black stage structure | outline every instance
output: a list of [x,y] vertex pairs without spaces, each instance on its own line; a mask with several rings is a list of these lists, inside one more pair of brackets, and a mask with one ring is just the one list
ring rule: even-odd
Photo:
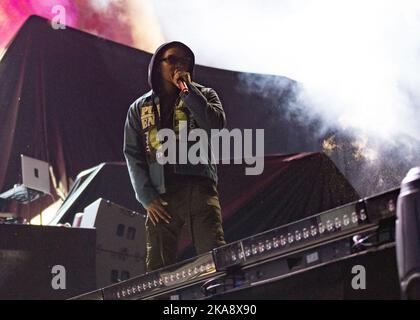
[[[151,54],[70,28],[55,31],[48,20],[33,15],[25,23],[10,44],[0,62],[0,150],[0,191],[9,189],[17,182],[20,170],[18,159],[22,153],[51,163],[55,182],[66,197],[52,224],[72,223],[76,215],[100,196],[141,214],[142,210],[135,201],[130,187],[122,153],[123,127],[129,105],[139,96],[148,90],[147,68]],[[244,176],[245,165],[218,165],[220,182],[219,189],[227,242],[232,243],[294,222],[356,201],[361,197],[327,156],[319,152],[322,139],[316,138],[316,124],[305,126],[287,112],[287,106],[294,98],[296,82],[285,77],[247,74],[201,66],[197,66],[194,80],[216,89],[222,100],[230,128],[265,130],[265,170],[261,176]],[[2,224],[1,259],[8,259],[7,270],[0,275],[2,298],[67,298],[98,288],[94,279],[96,238],[93,229],[23,226]],[[347,271],[352,262],[376,265],[382,258],[388,261],[377,271],[389,273],[390,282],[382,282],[386,294],[378,296],[381,281],[374,280],[375,288],[364,297],[396,298],[399,294],[395,281],[396,271],[392,231],[388,231],[385,242],[377,240],[375,248],[363,255],[349,248],[352,238],[341,239],[336,245],[346,253],[333,255],[335,263],[327,263],[308,269],[306,264],[299,263],[303,257],[285,260],[289,271],[302,271],[289,274],[285,280],[268,282],[252,288],[244,288],[223,293],[215,291],[210,298],[257,298],[263,292],[272,292],[270,298],[361,298],[348,290]],[[17,282],[14,291],[7,290],[18,274],[13,274],[13,266],[19,264],[18,270],[28,265],[34,266],[33,273],[62,262],[71,265],[76,262],[86,267],[85,278],[76,277],[74,267],[70,267],[72,290],[59,294],[46,288],[41,295],[30,288],[22,294],[26,282]],[[296,286],[296,281],[306,281],[315,287],[321,273],[332,273],[336,276],[325,281],[333,284],[328,292],[306,291]],[[187,234],[180,244],[180,261],[198,261],[202,257],[194,257]],[[247,75],[265,79],[268,84],[264,91],[250,89],[246,80]],[[13,202],[2,202],[2,210],[13,210],[23,215],[27,208]],[[45,197],[32,210],[37,213],[53,201]],[[39,247],[27,240],[29,233],[44,240]],[[78,242],[72,243],[67,237],[78,237]],[[375,218],[375,227],[383,220]],[[362,223],[363,213],[357,211]],[[36,286],[36,280],[26,283]],[[212,259],[217,259],[215,253],[211,253]],[[46,280],[45,271],[40,278]]]

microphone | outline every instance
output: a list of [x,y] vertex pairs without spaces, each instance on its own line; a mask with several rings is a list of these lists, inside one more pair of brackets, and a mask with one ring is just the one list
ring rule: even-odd
[[178,87],[183,93],[187,93],[189,92],[188,88],[186,84],[183,80],[179,80],[177,81]]

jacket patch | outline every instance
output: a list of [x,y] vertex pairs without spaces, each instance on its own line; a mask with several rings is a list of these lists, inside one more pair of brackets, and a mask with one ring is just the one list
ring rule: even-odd
[[151,126],[154,126],[156,122],[155,116],[153,112],[153,107],[151,106],[146,106],[148,105],[141,107],[141,121],[142,129],[145,129]]
[[149,132],[149,142],[151,146],[154,150],[157,150],[161,145],[160,140],[159,142],[157,134],[157,130],[158,129],[154,128]]
[[186,109],[182,100],[179,100],[179,103],[175,106],[174,115],[174,130],[176,135],[178,135],[181,129],[182,130],[185,128],[180,128],[180,121],[184,121],[186,123],[188,122],[189,118],[186,112]]

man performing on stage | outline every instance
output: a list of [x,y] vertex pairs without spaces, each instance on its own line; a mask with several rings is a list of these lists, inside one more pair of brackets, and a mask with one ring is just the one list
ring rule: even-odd
[[[156,51],[149,64],[148,79],[152,90],[140,97],[130,106],[125,124],[124,141],[124,152],[131,180],[137,199],[147,211],[146,228],[147,252],[146,262],[148,272],[176,262],[178,241],[184,223],[189,227],[197,254],[201,254],[221,245],[225,244],[217,186],[217,176],[216,165],[210,160],[206,163],[191,164],[190,162],[161,165],[157,160],[158,149],[161,144],[157,136],[158,129],[172,129],[178,136],[181,124],[186,124],[188,132],[196,128],[202,128],[208,132],[212,129],[223,129],[226,124],[225,114],[216,91],[191,81],[195,60],[194,55],[190,48],[180,42],[172,42],[161,45]],[[177,149],[177,162],[179,154]]]

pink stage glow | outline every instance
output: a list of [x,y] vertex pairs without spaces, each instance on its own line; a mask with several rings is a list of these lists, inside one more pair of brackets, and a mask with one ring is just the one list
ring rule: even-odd
[[160,32],[159,25],[151,8],[149,0],[130,0],[124,1],[91,0],[0,0],[0,53],[7,46],[26,19],[31,15],[38,15],[51,20],[58,14],[53,10],[54,6],[60,5],[65,8],[65,22],[66,26],[73,27],[102,37],[108,39],[144,50],[148,51],[152,51],[163,41],[163,37]]
[[50,19],[51,19],[56,15],[52,12],[52,8],[56,5],[62,5],[66,10],[66,25],[70,26],[77,27],[78,15],[78,8],[77,3],[80,1],[60,0],[28,0],[24,1],[18,0],[4,0],[0,2],[0,49],[3,49],[13,37],[24,22],[29,16],[35,14]]

